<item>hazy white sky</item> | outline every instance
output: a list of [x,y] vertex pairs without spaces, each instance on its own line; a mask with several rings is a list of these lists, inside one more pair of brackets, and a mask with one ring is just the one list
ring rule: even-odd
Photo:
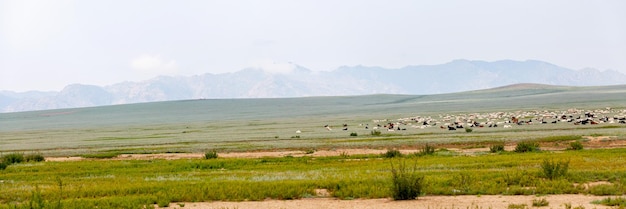
[[522,60],[535,59],[574,69],[592,67],[602,70],[611,69],[626,73],[626,1],[539,0],[507,1],[454,0],[432,1],[308,0],[194,1],[125,0],[79,1],[66,1],[0,0],[0,90],[24,91],[29,90],[60,90],[67,84],[76,83],[106,85],[124,81],[137,81],[151,78],[157,75],[186,75],[233,72],[253,65],[279,69],[289,62],[317,71],[329,71],[343,65],[360,65],[398,68],[408,65],[439,64],[458,59],[494,61],[504,59]]

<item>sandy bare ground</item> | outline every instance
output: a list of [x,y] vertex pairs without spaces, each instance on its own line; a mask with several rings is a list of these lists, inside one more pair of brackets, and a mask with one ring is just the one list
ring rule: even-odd
[[[295,200],[277,200],[233,202],[220,202],[184,203],[184,209],[224,209],[229,208],[248,209],[274,209],[283,208],[288,209],[292,208],[305,209],[331,208],[338,209],[377,209],[381,208],[396,209],[464,209],[486,209],[491,208],[495,209],[506,208],[511,204],[525,204],[530,208],[539,208],[537,207],[532,207],[533,200],[545,198],[549,203],[549,205],[541,208],[565,208],[565,204],[571,204],[572,208],[579,206],[589,209],[595,208],[599,209],[612,208],[607,206],[591,204],[591,201],[603,199],[606,197],[582,195],[555,195],[536,197],[538,196],[513,196],[491,195],[484,195],[482,196],[429,196],[421,197],[417,200],[405,201],[394,201],[390,199],[369,199],[347,200],[341,200],[329,198],[310,198]],[[172,203],[169,208],[182,208],[176,203]]]
[[[346,155],[371,154],[381,154],[387,151],[387,149],[335,149],[331,150],[318,150],[311,154],[307,154],[303,151],[296,150],[288,151],[272,151],[242,152],[218,153],[220,158],[254,158],[291,156],[296,157],[308,156],[313,157],[320,157]],[[140,160],[163,159],[171,160],[178,159],[199,159],[203,157],[205,153],[160,153],[158,154],[123,154],[111,159],[105,160]],[[613,138],[609,136],[594,137],[588,136],[584,137],[589,141],[584,143],[586,149],[606,149],[626,147],[626,140],[610,140]],[[457,147],[443,147],[451,151],[467,155],[473,155],[480,152],[489,152],[489,147],[465,149]],[[81,157],[46,157],[46,161],[72,161],[89,160]],[[542,146],[540,149],[554,151],[563,150],[567,147],[567,143],[564,143],[560,146]],[[399,149],[404,154],[419,152],[421,150],[415,149]],[[515,149],[515,145],[507,145],[504,150],[511,151]]]

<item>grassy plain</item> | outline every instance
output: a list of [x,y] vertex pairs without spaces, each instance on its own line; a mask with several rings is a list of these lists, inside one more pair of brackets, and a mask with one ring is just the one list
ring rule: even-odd
[[[499,143],[514,144],[521,141],[536,141],[543,145],[564,150],[569,142],[586,140],[583,136],[603,137],[607,146],[613,142],[626,140],[626,124],[574,125],[567,123],[515,126],[511,128],[474,128],[472,132],[453,131],[432,127],[425,129],[409,128],[405,131],[384,132],[379,136],[371,136],[370,130],[358,125],[392,122],[400,118],[501,112],[519,114],[524,112],[565,111],[569,109],[602,110],[611,107],[610,115],[621,115],[626,107],[626,86],[588,87],[559,87],[536,85],[518,85],[504,88],[440,95],[384,95],[274,99],[201,100],[165,102],[0,114],[0,153],[40,153],[46,156],[85,156],[93,159],[74,162],[33,162],[11,165],[0,171],[0,207],[39,205],[64,208],[141,208],[155,204],[223,200],[293,199],[318,196],[315,189],[326,189],[333,196],[341,199],[390,197],[390,163],[401,160],[416,164],[426,183],[423,193],[432,195],[499,194],[511,195],[570,194],[620,195],[626,193],[624,148],[571,151],[547,151],[532,153],[498,153],[479,152],[469,156],[441,148],[432,156],[407,156],[389,159],[376,155],[363,155],[320,157],[293,157],[246,159],[114,160],[100,159],[124,153],[151,153],[184,152],[203,153],[210,150],[221,152],[247,152],[265,150],[312,150],[350,148],[419,148],[427,144],[437,147],[477,148]],[[571,161],[568,174],[562,178],[548,179],[542,176],[540,165],[546,159]],[[596,186],[584,186],[599,181],[610,183]],[[343,124],[348,124],[349,131],[341,131]],[[325,130],[324,125],[334,127],[333,131]]]

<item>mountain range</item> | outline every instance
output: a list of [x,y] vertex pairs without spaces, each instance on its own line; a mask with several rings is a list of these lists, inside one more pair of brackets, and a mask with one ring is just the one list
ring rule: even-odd
[[456,60],[444,64],[407,66],[396,70],[379,67],[355,66],[343,66],[331,71],[312,71],[296,65],[288,72],[272,72],[268,69],[250,68],[231,73],[171,77],[161,76],[148,80],[137,82],[124,82],[106,86],[100,86],[81,84],[72,84],[57,92],[42,92],[38,91],[22,92],[0,91],[0,112],[13,112],[136,103],[175,100],[226,98],[270,98],[383,94],[410,94],[419,95],[457,92],[491,88],[520,83],[532,83],[571,86],[597,86],[626,84],[626,75],[612,70],[601,71],[589,68],[580,70],[569,69],[545,62],[533,60],[522,61],[504,60],[492,62],[463,60]]

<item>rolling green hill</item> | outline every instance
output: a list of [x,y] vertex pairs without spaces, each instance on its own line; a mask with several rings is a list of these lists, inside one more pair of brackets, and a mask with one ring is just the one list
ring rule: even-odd
[[[133,148],[156,145],[165,147],[169,150],[178,148],[186,149],[198,143],[229,142],[240,144],[217,148],[227,148],[253,146],[258,149],[273,148],[277,144],[261,145],[249,145],[250,141],[282,139],[295,137],[295,130],[301,130],[303,137],[310,139],[327,139],[346,135],[332,134],[324,131],[322,127],[327,124],[338,129],[341,124],[349,124],[353,127],[359,124],[369,123],[374,119],[393,119],[418,115],[435,115],[443,113],[462,113],[529,110],[586,109],[611,107],[616,108],[626,108],[626,85],[590,87],[572,87],[531,84],[519,84],[492,89],[437,95],[375,95],[336,97],[322,97],[267,99],[238,99],[194,100],[162,102],[82,108],[12,113],[0,113],[0,151],[17,150],[69,150],[76,149],[80,152],[92,149],[98,150],[125,147]],[[297,142],[305,146],[309,141],[301,140]]]

